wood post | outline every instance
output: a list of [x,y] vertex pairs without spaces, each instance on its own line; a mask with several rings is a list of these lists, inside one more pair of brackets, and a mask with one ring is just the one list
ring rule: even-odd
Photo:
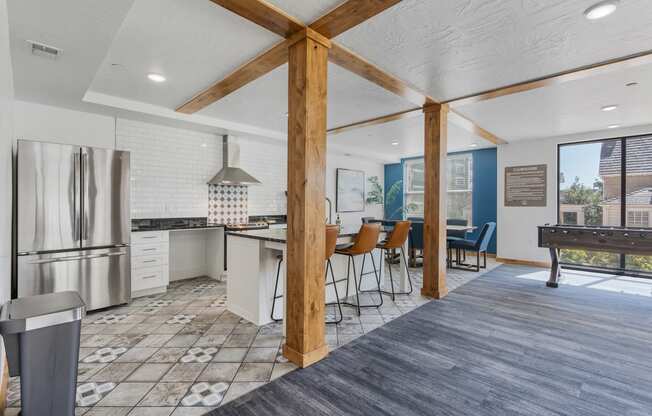
[[329,41],[310,29],[304,29],[289,47],[288,122],[288,223],[287,237],[286,341],[283,347],[284,356],[300,367],[306,367],[323,358],[329,353],[325,340],[325,219],[326,120],[327,100],[327,73]]
[[447,125],[448,105],[433,104],[423,107],[425,121],[424,156],[425,171],[424,208],[424,240],[423,263],[423,286],[421,291],[422,295],[437,298],[441,298],[447,295],[448,291],[446,283],[446,233],[447,187],[446,172],[447,150]]

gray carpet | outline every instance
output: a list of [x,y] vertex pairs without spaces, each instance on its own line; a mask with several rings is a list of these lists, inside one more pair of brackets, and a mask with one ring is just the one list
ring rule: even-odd
[[543,282],[514,277],[532,270],[513,266],[502,266],[457,290],[442,300],[429,303],[403,316],[335,351],[326,359],[310,368],[293,372],[213,411],[210,415],[464,415],[514,415],[639,416],[652,415],[652,299],[577,287],[546,288]]

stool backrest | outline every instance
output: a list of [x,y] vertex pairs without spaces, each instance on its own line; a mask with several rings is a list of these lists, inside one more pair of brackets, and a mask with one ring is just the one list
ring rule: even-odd
[[325,255],[326,260],[330,259],[333,254],[335,253],[339,231],[339,225],[333,225],[327,224],[326,227]]
[[347,250],[352,254],[361,254],[370,252],[377,246],[381,224],[377,223],[370,223],[368,224],[363,224],[360,229],[355,239],[354,245]]
[[403,246],[408,238],[409,233],[411,225],[411,221],[399,221],[394,224],[394,228],[384,244],[383,244],[385,248],[392,249],[397,249]]

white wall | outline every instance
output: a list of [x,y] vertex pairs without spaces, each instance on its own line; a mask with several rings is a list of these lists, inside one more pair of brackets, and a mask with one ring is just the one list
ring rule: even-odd
[[[498,146],[497,159],[498,168],[497,247],[497,257],[509,259],[543,262],[550,262],[548,250],[538,248],[537,233],[537,226],[547,223],[557,224],[557,144],[607,138],[646,134],[652,132],[652,126],[640,126],[631,128],[615,129],[551,138],[522,141]],[[506,167],[534,164],[546,164],[548,180],[547,187],[547,207],[504,207],[504,172]]]
[[13,78],[10,53],[8,20],[6,0],[0,0],[0,305],[10,299],[11,291],[11,243],[12,229],[11,224],[12,202],[12,159],[13,113],[14,99]]
[[[128,150],[132,152],[132,193],[131,206],[133,218],[146,218],[207,216],[207,181],[222,167],[222,156],[221,135],[151,123],[82,112],[39,104],[16,101],[15,136],[23,139],[48,141]],[[284,141],[242,135],[234,137],[240,146],[241,167],[261,181],[262,185],[249,187],[249,215],[285,214],[287,210],[285,192],[287,188],[287,145]],[[383,163],[331,151],[327,156],[327,195],[333,202],[333,222],[335,218],[335,180],[337,167],[364,170],[367,177],[376,175],[383,184]],[[362,216],[380,217],[384,214],[381,206],[367,206],[365,212],[340,214],[344,223],[359,223]]]
[[15,101],[15,137],[21,139],[91,146],[105,148],[115,148],[115,121],[114,117],[72,110],[51,106],[21,101]]

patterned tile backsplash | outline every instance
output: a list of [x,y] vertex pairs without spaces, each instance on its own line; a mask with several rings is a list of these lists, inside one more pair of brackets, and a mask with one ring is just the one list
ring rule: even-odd
[[243,185],[208,185],[208,221],[212,222],[228,224],[248,223],[248,187]]

